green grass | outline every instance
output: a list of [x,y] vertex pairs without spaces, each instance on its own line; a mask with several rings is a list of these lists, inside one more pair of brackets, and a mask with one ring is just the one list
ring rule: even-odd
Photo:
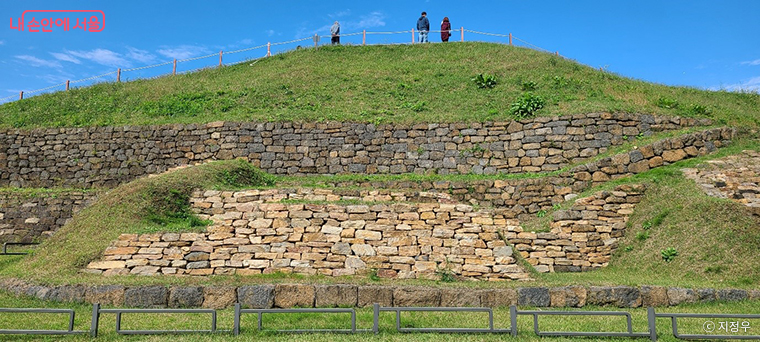
[[[419,44],[411,46],[329,46],[318,49],[302,49],[247,63],[155,79],[118,83],[101,83],[94,86],[32,97],[0,106],[0,127],[59,127],[105,125],[136,125],[178,123],[201,123],[221,120],[236,121],[291,121],[320,122],[329,120],[383,123],[506,121],[512,119],[513,108],[534,107],[518,102],[529,92],[545,100],[543,108],[536,111],[537,115],[566,115],[606,111],[674,115],[711,118],[722,124],[745,127],[760,127],[760,94],[743,92],[708,91],[685,87],[672,87],[644,82],[597,70],[562,58],[528,49],[488,43],[456,43],[452,44]],[[496,76],[498,83],[493,89],[481,89],[471,80],[480,73]]]
[[[114,332],[115,314],[101,314],[98,338],[94,341],[122,341],[126,340],[163,341],[169,338],[175,341],[220,341],[262,339],[270,341],[436,341],[453,339],[465,341],[502,341],[506,339],[518,341],[567,341],[569,338],[540,338],[534,335],[531,316],[517,316],[518,337],[514,338],[504,334],[402,334],[395,332],[395,314],[383,312],[380,317],[380,334],[365,333],[353,335],[337,334],[276,334],[270,329],[315,328],[348,328],[349,315],[342,314],[265,314],[263,321],[264,331],[256,331],[256,314],[243,314],[241,321],[241,336],[235,337],[230,333],[192,335],[119,336]],[[209,315],[175,314],[123,314],[122,329],[208,329],[210,325]],[[401,327],[448,327],[487,328],[487,316],[482,313],[403,313]],[[625,331],[625,319],[605,316],[572,317],[568,316],[555,316],[540,318],[541,329],[545,331]],[[25,307],[68,308],[75,309],[76,315],[74,330],[89,330],[92,306],[85,304],[48,302],[26,297],[16,297],[0,291],[0,301],[3,307]],[[37,329],[66,329],[66,315],[19,314],[13,315],[0,313],[0,329],[16,328]],[[742,301],[744,302],[691,304],[670,308],[657,308],[656,312],[679,313],[756,313],[760,308],[758,301]],[[593,311],[631,311],[634,332],[647,332],[646,308],[623,309],[589,306],[582,309]],[[26,336],[0,335],[5,340],[32,341],[91,341],[90,336]],[[707,319],[679,319],[679,332],[691,334],[702,333],[702,326]],[[234,316],[232,309],[218,310],[217,328],[221,330],[231,330]],[[357,309],[357,329],[372,329],[372,308]],[[498,329],[509,329],[509,312],[507,308],[496,308],[494,312],[494,327]],[[661,341],[674,341],[669,320],[660,317],[657,321],[657,330]],[[747,320],[750,324],[749,334],[756,333],[760,320]],[[602,341],[633,341],[628,338],[603,338]],[[722,319],[709,319],[717,323]],[[569,310],[555,308],[549,310]]]

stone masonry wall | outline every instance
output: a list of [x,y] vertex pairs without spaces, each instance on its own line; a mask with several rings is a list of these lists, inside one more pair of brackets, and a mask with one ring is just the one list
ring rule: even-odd
[[0,132],[0,186],[32,187],[67,186],[87,187],[100,186],[110,187],[149,174],[160,173],[173,167],[222,159],[245,158],[271,174],[335,174],[356,173],[377,174],[424,173],[429,172],[442,174],[465,173],[485,174],[554,171],[574,162],[605,152],[609,147],[622,144],[625,138],[658,131],[676,129],[708,123],[692,119],[634,114],[596,113],[561,117],[542,117],[521,121],[461,124],[380,125],[336,122],[326,123],[248,123],[218,122],[201,125],[191,124],[22,130],[13,129]]
[[[190,201],[202,218],[210,218],[214,223],[203,233],[123,234],[105,250],[103,260],[90,263],[87,268],[91,272],[106,274],[139,274],[143,275],[172,274],[183,275],[239,274],[244,275],[276,272],[312,274],[335,276],[363,273],[375,268],[379,277],[396,278],[438,278],[441,271],[469,278],[488,279],[527,279],[528,275],[512,256],[512,250],[501,237],[500,229],[516,222],[494,214],[493,210],[474,210],[472,206],[454,203],[444,194],[417,195],[433,199],[434,203],[408,203],[408,197],[401,193],[375,191],[362,199],[374,202],[356,204],[282,203],[283,199],[320,201],[359,200],[355,197],[335,195],[331,190],[302,189],[293,193],[280,190],[252,190],[237,192],[206,191],[198,194]],[[390,200],[403,202],[390,204]]]
[[577,199],[569,210],[554,211],[550,232],[540,233],[526,232],[519,226],[511,226],[506,238],[538,272],[578,272],[607,266],[618,245],[618,240],[623,237],[628,219],[636,204],[640,202],[645,189],[644,185],[620,185],[613,191],[603,191],[586,198]]
[[48,237],[56,230],[67,223],[75,213],[93,201],[97,197],[95,192],[75,191],[57,191],[53,193],[42,193],[32,196],[22,193],[10,191],[0,191],[0,243],[9,242],[29,242]]

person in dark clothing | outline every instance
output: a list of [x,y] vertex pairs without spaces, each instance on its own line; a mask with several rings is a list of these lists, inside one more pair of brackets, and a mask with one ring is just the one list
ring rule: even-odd
[[442,42],[448,42],[450,37],[451,37],[451,25],[449,21],[448,17],[444,17],[444,18],[441,24],[441,38]]
[[427,17],[426,16],[426,12],[423,11],[420,18],[418,19],[417,24],[417,30],[419,31],[420,43],[425,42],[429,42],[428,39],[428,34],[430,27],[429,21]]
[[331,32],[331,43],[334,44],[340,44],[340,26],[338,21],[335,21],[330,30]]

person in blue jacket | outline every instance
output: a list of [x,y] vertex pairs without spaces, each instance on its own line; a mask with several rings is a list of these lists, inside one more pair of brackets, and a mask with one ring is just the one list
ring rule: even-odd
[[338,21],[335,21],[330,30],[331,32],[331,44],[340,44],[340,26]]
[[426,16],[426,12],[423,11],[420,18],[418,19],[417,24],[417,29],[419,33],[419,37],[420,43],[425,42],[429,42],[428,39],[428,33],[430,25],[429,22],[428,18]]

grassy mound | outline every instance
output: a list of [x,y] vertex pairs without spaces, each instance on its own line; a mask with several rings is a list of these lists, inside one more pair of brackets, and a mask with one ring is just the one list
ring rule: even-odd
[[726,125],[760,127],[760,95],[752,93],[713,92],[683,87],[672,87],[635,80],[604,72],[552,55],[528,49],[488,43],[453,43],[391,46],[327,46],[316,49],[302,49],[251,62],[180,75],[122,83],[107,83],[34,97],[0,106],[0,127],[46,127],[180,123],[199,123],[222,120],[233,121],[317,121],[331,120],[380,123],[393,122],[452,122],[501,121],[533,115],[579,114],[599,111],[648,113],[712,118]]
[[143,178],[117,187],[101,197],[96,203],[75,215],[71,222],[57,231],[55,235],[40,246],[33,255],[7,267],[2,267],[4,273],[15,274],[31,279],[65,281],[77,276],[77,272],[93,260],[99,257],[105,248],[122,233],[140,233],[160,231],[187,230],[204,229],[206,224],[190,213],[188,199],[193,189],[233,188],[272,185],[274,179],[242,160],[215,162],[170,172],[154,177]]

